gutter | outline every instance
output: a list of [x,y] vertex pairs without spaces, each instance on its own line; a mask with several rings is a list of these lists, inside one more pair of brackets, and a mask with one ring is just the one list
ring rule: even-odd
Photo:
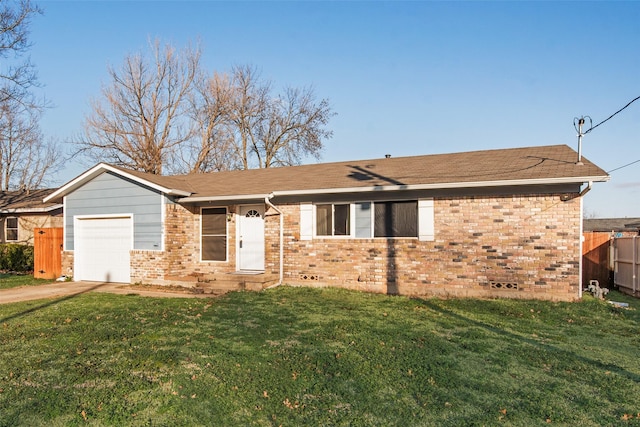
[[530,185],[571,184],[588,182],[590,188],[593,182],[606,182],[611,178],[607,175],[603,176],[577,177],[571,177],[546,179],[528,179],[493,181],[459,182],[424,184],[395,185],[371,186],[315,189],[303,190],[290,190],[276,191],[266,195],[262,194],[231,195],[221,196],[207,196],[185,197],[180,199],[178,203],[218,202],[222,201],[245,200],[255,200],[274,197],[327,194],[360,193],[370,193],[392,191],[453,189],[464,188],[496,187]]
[[357,193],[406,190],[430,190],[445,189],[468,188],[532,185],[557,184],[565,184],[591,182],[595,181],[600,182],[607,182],[610,178],[607,174],[606,176],[588,177],[575,177],[544,179],[532,179],[489,181],[459,182],[424,184],[396,185],[364,187],[356,187],[329,189],[300,190],[280,191],[275,192],[277,196],[304,195],[335,193]]
[[580,192],[578,197],[582,197],[585,195],[592,189],[593,181],[588,181],[587,186],[587,187]]
[[284,216],[283,212],[276,207],[276,206],[269,200],[275,196],[274,193],[269,193],[271,194],[265,196],[264,199],[265,204],[274,209],[279,215],[280,222],[279,237],[279,280],[277,284],[270,286],[265,289],[273,288],[279,286],[283,283],[283,254],[284,256],[283,240]]
[[63,204],[57,204],[48,207],[40,208],[14,208],[4,209],[0,210],[0,214],[7,214],[28,213],[44,213],[52,211],[61,208],[63,208]]
[[217,196],[208,196],[184,197],[179,199],[177,203],[195,203],[204,202],[227,201],[249,200],[268,199],[272,198],[276,195],[273,193],[268,194],[257,194],[239,195]]

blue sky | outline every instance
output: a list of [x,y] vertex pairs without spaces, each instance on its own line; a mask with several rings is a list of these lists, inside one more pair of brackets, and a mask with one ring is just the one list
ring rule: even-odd
[[[79,135],[92,98],[99,98],[101,85],[107,83],[107,65],[118,67],[126,55],[148,49],[148,40],[158,38],[179,47],[199,40],[206,68],[226,72],[233,65],[253,64],[277,86],[312,86],[319,98],[328,98],[337,115],[329,123],[335,135],[325,143],[321,162],[413,155],[558,144],[566,144],[577,150],[577,139],[572,119],[588,114],[596,125],[640,94],[640,2],[529,2],[329,1],[305,2],[140,1],[48,1],[37,2],[46,12],[33,20],[31,58],[38,70],[43,95],[54,105],[44,116],[41,126],[46,138],[55,138],[66,151],[66,142]],[[583,138],[583,155],[608,171],[640,159],[640,100]],[[585,199],[585,214],[600,217],[640,217],[640,162],[612,173],[610,183],[597,183]],[[86,170],[86,165],[69,160],[51,184],[60,185]]]

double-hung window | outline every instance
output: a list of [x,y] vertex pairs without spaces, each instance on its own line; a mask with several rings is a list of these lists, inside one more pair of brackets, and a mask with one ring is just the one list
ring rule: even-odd
[[7,217],[5,221],[5,237],[6,241],[18,241],[18,217]]
[[434,208],[433,199],[420,199],[404,201],[371,201],[335,204],[320,204],[302,203],[300,211],[300,240],[310,240],[314,237],[343,236],[361,239],[378,238],[417,238],[422,241],[434,241]]
[[350,235],[350,204],[320,204],[316,206],[316,235],[321,236],[346,236]]
[[201,257],[202,261],[227,261],[227,220],[226,222],[227,213],[226,208],[202,208],[201,213]]

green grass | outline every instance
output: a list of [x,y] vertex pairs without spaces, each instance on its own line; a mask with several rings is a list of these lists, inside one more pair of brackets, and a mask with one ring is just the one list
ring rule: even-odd
[[610,298],[631,303],[631,310],[621,309],[588,297],[578,303],[502,300],[422,300],[337,290],[282,287],[260,293],[238,292],[216,299],[160,299],[92,293],[59,300],[0,305],[0,426],[36,425],[297,426],[433,426],[640,425],[639,301],[614,293]]
[[32,286],[45,284],[54,282],[53,280],[47,279],[36,279],[31,275],[23,274],[18,274],[0,273],[0,289],[5,289],[23,286]]

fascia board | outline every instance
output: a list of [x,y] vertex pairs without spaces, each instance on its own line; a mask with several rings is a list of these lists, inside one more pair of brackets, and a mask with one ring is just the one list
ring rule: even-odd
[[46,202],[57,199],[68,194],[87,182],[104,172],[107,171],[111,172],[159,191],[168,195],[172,195],[184,197],[188,196],[192,193],[180,190],[167,188],[140,178],[136,176],[115,168],[107,164],[101,163],[69,182],[42,200]]
[[459,182],[428,184],[399,185],[364,187],[336,188],[304,190],[275,191],[269,194],[227,195],[229,196],[205,196],[187,197],[179,199],[179,203],[192,203],[225,201],[242,200],[261,200],[270,195],[276,196],[287,196],[348,193],[361,193],[395,191],[428,190],[489,187],[512,186],[566,184],[592,182],[606,182],[611,178],[607,175],[603,176],[577,177],[531,179],[492,181],[464,182]]
[[361,187],[307,190],[275,191],[273,196],[286,196],[339,193],[356,193],[379,192],[390,191],[456,189],[463,188],[497,187],[508,186],[543,185],[564,184],[594,182],[604,182],[608,181],[610,177],[608,176],[588,177],[555,178],[553,179],[532,179],[512,180],[494,181],[460,182],[425,184]]
[[190,197],[185,197],[178,200],[179,203],[190,203],[213,202],[224,201],[247,200],[264,200],[269,194],[250,194],[248,195],[240,195],[218,196],[212,196]]
[[64,207],[61,203],[47,207],[43,208],[26,208],[8,209],[4,209],[0,210],[0,213],[4,214],[23,213],[44,213],[52,211]]

